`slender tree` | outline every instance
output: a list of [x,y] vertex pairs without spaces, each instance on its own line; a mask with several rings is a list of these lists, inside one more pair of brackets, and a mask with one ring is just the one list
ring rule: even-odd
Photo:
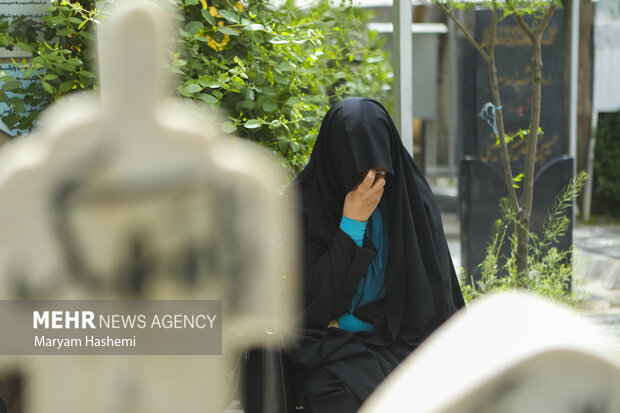
[[[497,135],[500,147],[500,156],[505,178],[506,187],[511,208],[515,211],[518,217],[518,226],[516,231],[517,245],[516,257],[518,274],[528,274],[528,249],[530,222],[532,211],[534,174],[538,141],[541,130],[540,125],[542,77],[542,52],[541,43],[542,37],[556,8],[562,4],[559,0],[537,1],[509,0],[501,1],[493,0],[482,3],[491,10],[491,24],[488,44],[480,44],[454,13],[457,10],[471,7],[475,2],[467,1],[437,1],[439,6],[456,25],[481,56],[488,67],[493,106],[497,128]],[[495,53],[498,22],[512,16],[527,36],[531,47],[531,102],[529,130],[519,134],[527,141],[527,152],[523,174],[515,177],[509,156],[508,143],[515,138],[506,135],[503,118]],[[523,183],[523,196],[520,202],[514,184],[522,176]],[[533,22],[529,25],[525,19],[527,15],[534,16]]]

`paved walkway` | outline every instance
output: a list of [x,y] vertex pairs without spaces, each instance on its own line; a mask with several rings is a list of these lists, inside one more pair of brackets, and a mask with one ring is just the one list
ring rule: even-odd
[[575,279],[577,288],[583,288],[590,296],[586,305],[585,314],[599,324],[603,326],[617,338],[620,346],[620,226],[607,226],[577,226],[573,232],[574,243],[577,249]]

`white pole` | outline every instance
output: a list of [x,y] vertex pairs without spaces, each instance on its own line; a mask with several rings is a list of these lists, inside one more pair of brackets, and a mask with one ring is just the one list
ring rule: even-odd
[[457,151],[458,145],[458,97],[458,64],[457,53],[458,49],[456,31],[458,29],[452,20],[448,18],[448,50],[450,95],[449,110],[449,136],[448,161],[450,173],[458,174],[458,155]]
[[588,180],[587,180],[584,188],[582,217],[584,221],[589,221],[591,217],[591,211],[593,187],[594,176],[593,171],[594,153],[596,142],[596,136],[594,132],[597,124],[598,116],[598,112],[594,109],[592,116],[591,134],[588,151],[587,167]]
[[[571,47],[570,70],[570,95],[569,118],[569,155],[574,158],[573,171],[573,176],[576,176],[577,150],[577,115],[578,93],[578,65],[579,43],[580,0],[572,0],[571,17]],[[573,209],[573,228],[576,221],[576,209],[574,204]]]
[[404,145],[413,157],[413,102],[412,85],[413,81],[412,68],[413,63],[412,52],[412,0],[394,0],[393,9],[393,20],[394,24],[393,39],[394,93],[394,119]]

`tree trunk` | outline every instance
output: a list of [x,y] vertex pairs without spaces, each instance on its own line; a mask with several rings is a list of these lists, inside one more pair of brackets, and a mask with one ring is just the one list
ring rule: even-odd
[[[593,40],[594,6],[591,0],[580,1],[579,55],[578,70],[578,99],[579,103],[578,107],[577,132],[577,173],[587,170],[589,147],[592,133],[593,85],[593,51],[594,53]],[[583,192],[578,198],[578,202],[583,212]]]
[[523,183],[523,199],[522,208],[519,212],[519,227],[517,230],[517,244],[518,244],[516,257],[517,263],[517,268],[519,275],[527,274],[528,268],[528,238],[533,201],[533,190],[536,156],[540,122],[542,75],[542,53],[541,42],[542,32],[535,31],[531,37],[532,43],[532,63],[530,128]]

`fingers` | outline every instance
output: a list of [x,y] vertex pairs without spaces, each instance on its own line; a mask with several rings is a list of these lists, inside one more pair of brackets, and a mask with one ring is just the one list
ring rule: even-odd
[[363,181],[361,182],[360,187],[362,187],[365,189],[370,189],[372,186],[375,180],[376,173],[373,169],[369,170],[365,177]]
[[367,172],[365,177],[359,183],[359,184],[346,195],[343,207],[343,215],[352,219],[363,222],[367,221],[375,209],[382,198],[386,182],[385,177],[378,173],[373,169]]
[[375,188],[375,187],[382,188],[385,186],[386,182],[385,176],[380,174],[376,174],[376,179],[375,179],[373,184],[372,187]]

